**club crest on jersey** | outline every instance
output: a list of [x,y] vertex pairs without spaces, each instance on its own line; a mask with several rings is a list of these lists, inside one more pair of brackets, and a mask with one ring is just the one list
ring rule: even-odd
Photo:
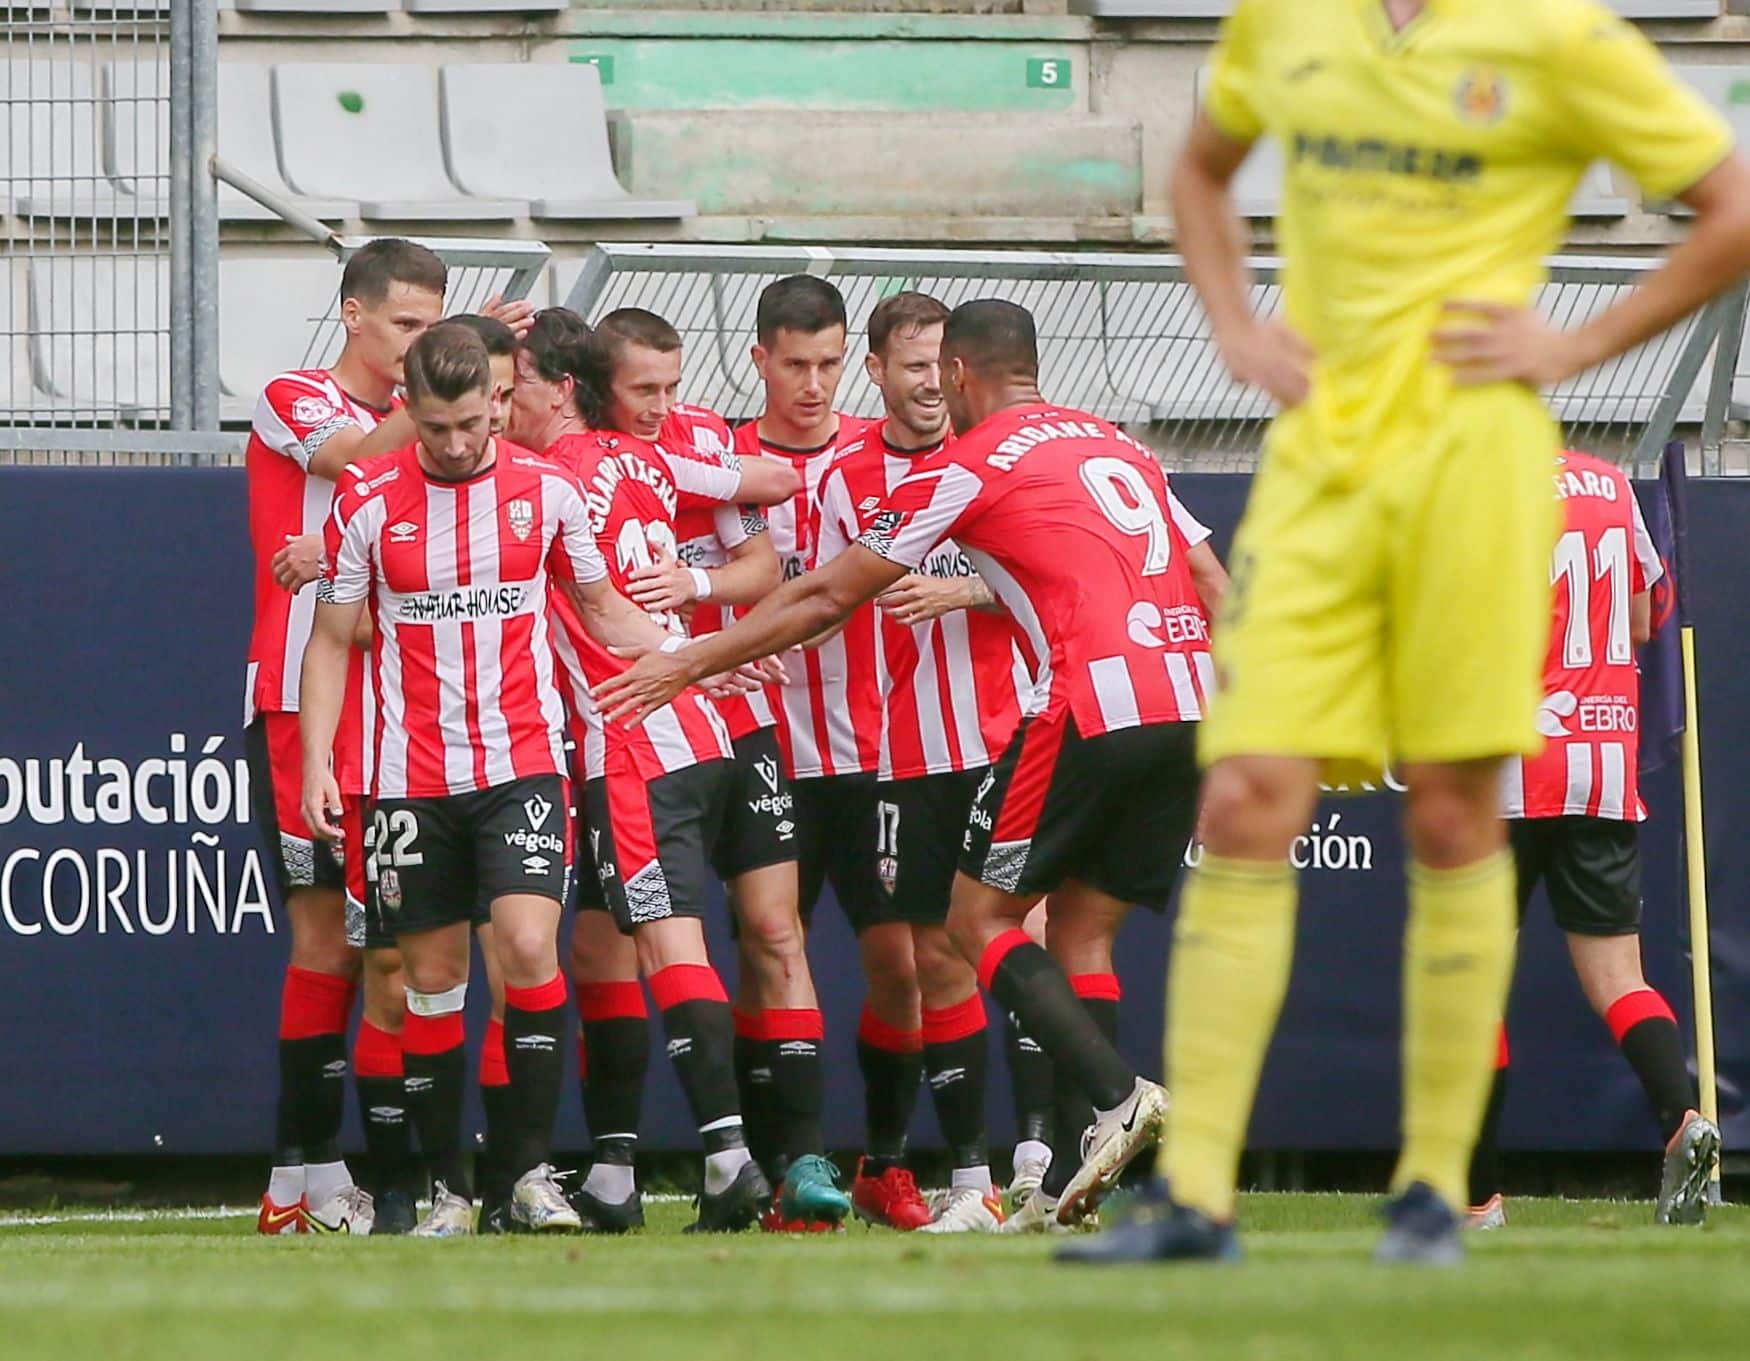
[[391,867],[381,868],[377,882],[379,899],[383,907],[389,911],[396,912],[401,909],[403,898],[397,870]]
[[538,831],[545,823],[552,809],[551,803],[538,794],[523,802],[523,807],[531,828]]
[[319,426],[338,414],[337,408],[325,398],[320,396],[307,395],[295,398],[291,406],[291,414],[294,421],[299,424],[309,426]]
[[895,889],[897,874],[897,860],[891,856],[881,856],[878,861],[878,875],[884,891],[891,895]]
[[515,498],[506,503],[506,517],[512,531],[520,541],[526,540],[533,529],[534,517],[532,502],[524,498]]
[[1487,67],[1477,67],[1464,73],[1455,89],[1455,104],[1460,115],[1466,122],[1481,126],[1488,126],[1499,122],[1506,112],[1508,101],[1508,87],[1506,81],[1497,73]]

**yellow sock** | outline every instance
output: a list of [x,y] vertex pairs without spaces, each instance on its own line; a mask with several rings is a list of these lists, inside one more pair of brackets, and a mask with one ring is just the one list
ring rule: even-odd
[[1500,1025],[1512,971],[1515,939],[1515,881],[1511,856],[1505,849],[1469,866],[1439,871],[1415,863],[1409,871],[1410,913],[1405,945],[1403,1064],[1404,1084],[1404,1143],[1393,1186],[1398,1190],[1416,1181],[1426,1182],[1457,1211],[1467,1205],[1467,1169],[1491,1085]]
[[1296,876],[1288,864],[1227,859],[1206,855],[1184,887],[1170,969],[1165,1071],[1171,1102],[1158,1166],[1176,1200],[1219,1220],[1233,1217],[1237,1170],[1262,1062],[1278,1018],[1292,965],[1297,892]]

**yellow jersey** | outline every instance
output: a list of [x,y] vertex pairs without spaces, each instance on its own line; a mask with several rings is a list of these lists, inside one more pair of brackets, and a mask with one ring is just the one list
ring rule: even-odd
[[1544,277],[1544,260],[1566,233],[1568,203],[1588,165],[1601,157],[1622,166],[1652,196],[1671,196],[1695,183],[1730,153],[1732,138],[1723,120],[1675,76],[1641,33],[1593,0],[1433,0],[1402,30],[1394,30],[1381,0],[1239,0],[1214,53],[1204,107],[1218,130],[1243,143],[1269,133],[1281,145],[1286,172],[1278,226],[1287,319],[1317,353],[1310,398],[1271,439],[1332,470],[1360,474],[1412,445],[1435,423],[1457,415],[1450,371],[1428,360],[1429,333],[1442,322],[1442,303],[1454,297],[1526,305]]

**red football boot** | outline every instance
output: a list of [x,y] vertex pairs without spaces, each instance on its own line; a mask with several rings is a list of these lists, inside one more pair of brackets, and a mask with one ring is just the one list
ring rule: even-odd
[[916,1230],[931,1221],[931,1212],[908,1169],[898,1166],[891,1167],[877,1177],[866,1176],[861,1159],[852,1190],[852,1200],[855,1213],[866,1222],[905,1231]]

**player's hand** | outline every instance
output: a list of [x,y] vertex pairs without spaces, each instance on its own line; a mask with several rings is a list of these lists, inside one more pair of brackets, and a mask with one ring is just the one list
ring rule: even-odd
[[342,802],[340,790],[332,772],[325,769],[318,773],[305,775],[302,799],[305,821],[317,838],[338,844],[344,839],[340,824]]
[[967,607],[966,578],[937,578],[908,574],[875,598],[877,605],[898,624],[910,627]]
[[1244,329],[1228,337],[1217,336],[1217,344],[1224,362],[1233,378],[1241,384],[1261,389],[1283,409],[1295,407],[1304,401],[1310,389],[1309,371],[1316,357],[1310,345],[1283,321],[1253,319]]
[[763,689],[765,682],[754,663],[747,663],[731,672],[704,678],[697,684],[711,699],[728,699],[756,692]]
[[493,318],[508,326],[520,343],[532,328],[536,309],[533,303],[526,299],[520,299],[507,302],[495,293],[480,309],[480,315]]
[[1473,300],[1451,299],[1444,306],[1446,321],[1431,335],[1433,359],[1451,367],[1459,387],[1501,382],[1519,382],[1538,390],[1554,385],[1587,367],[1579,355],[1574,335],[1549,325],[1534,308]]
[[653,565],[636,569],[628,578],[626,595],[635,603],[647,611],[674,611],[697,600],[698,588],[690,570],[671,557],[665,557]]
[[789,684],[789,673],[780,658],[775,655],[747,664],[766,684],[785,685]]
[[[675,699],[689,684],[684,664],[674,652],[646,651],[624,672],[592,687],[591,695],[607,721],[620,722],[629,727],[635,726],[651,713]],[[628,649],[613,649],[621,655],[627,655]]]
[[317,533],[300,536],[285,535],[285,544],[274,556],[271,562],[271,570],[277,585],[294,593],[321,575],[323,568],[323,537]]

